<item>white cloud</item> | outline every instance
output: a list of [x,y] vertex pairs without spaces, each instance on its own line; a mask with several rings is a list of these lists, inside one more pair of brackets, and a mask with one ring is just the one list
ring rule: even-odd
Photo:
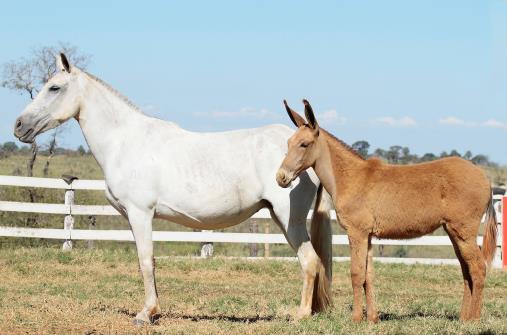
[[490,119],[486,121],[482,124],[482,125],[486,127],[497,128],[507,130],[507,123],[502,122],[494,119]]
[[317,113],[317,120],[319,123],[326,124],[342,125],[346,123],[347,119],[346,117],[338,115],[337,111],[333,109],[329,110],[327,110],[321,113]]
[[449,116],[439,120],[439,124],[443,125],[452,126],[475,127],[480,126],[507,130],[507,123],[499,121],[495,119],[489,119],[485,122],[479,123],[467,121],[455,117]]
[[258,118],[258,119],[267,117],[273,114],[264,108],[260,109],[256,109],[248,107],[244,107],[237,111],[223,111],[201,112],[194,112],[193,115],[196,116],[200,116],[216,118]]
[[392,117],[388,116],[384,116],[376,119],[374,120],[377,124],[378,123],[394,127],[413,127],[417,125],[417,123],[413,118],[406,116],[397,119],[397,118]]
[[439,124],[446,125],[461,126],[465,126],[467,123],[463,120],[452,116],[448,116],[439,120]]

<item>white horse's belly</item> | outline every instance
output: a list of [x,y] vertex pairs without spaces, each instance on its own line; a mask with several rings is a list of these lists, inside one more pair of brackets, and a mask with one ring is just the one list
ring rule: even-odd
[[173,222],[192,228],[209,230],[229,227],[240,223],[246,220],[266,205],[264,202],[259,201],[246,208],[242,208],[240,212],[234,208],[215,208],[211,211],[189,212],[177,207],[166,204],[158,204],[155,209],[155,217]]

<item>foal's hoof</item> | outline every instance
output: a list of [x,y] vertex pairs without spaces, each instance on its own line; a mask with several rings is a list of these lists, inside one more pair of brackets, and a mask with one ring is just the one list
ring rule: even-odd
[[143,327],[141,326],[149,325],[152,323],[150,322],[149,322],[139,319],[138,320],[137,318],[133,320],[133,324],[136,326]]
[[376,323],[375,324],[379,322],[379,320],[380,320],[378,315],[374,315],[370,317],[370,316],[367,317],[368,321],[372,323]]
[[296,322],[301,320],[304,319],[309,318],[311,315],[311,310],[309,311],[303,309],[299,309],[296,313],[294,317],[294,321]]

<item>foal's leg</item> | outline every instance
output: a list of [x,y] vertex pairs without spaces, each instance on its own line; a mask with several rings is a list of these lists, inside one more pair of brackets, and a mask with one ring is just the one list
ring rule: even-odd
[[139,264],[143,279],[145,291],[145,302],[143,310],[136,315],[134,322],[136,324],[151,323],[155,315],[160,313],[160,309],[155,281],[153,252],[152,231],[152,227],[153,211],[141,211],[135,207],[129,207],[127,211],[129,221],[135,239],[139,261]]
[[455,232],[449,229],[444,224],[444,229],[448,234],[453,245],[454,250],[457,257],[460,263],[463,277],[464,279],[464,289],[463,298],[460,315],[461,320],[468,320],[471,301],[472,280],[471,279],[468,266],[462,257],[461,252],[457,244],[457,237]]
[[475,237],[472,237],[465,240],[457,240],[457,244],[463,258],[468,268],[471,281],[471,296],[468,314],[468,319],[480,319],[482,303],[482,298],[486,272],[486,267],[484,259]]
[[364,288],[365,289],[367,310],[367,320],[376,323],[380,320],[379,319],[375,298],[373,284],[374,275],[373,258],[373,251],[371,241],[371,235],[368,239],[368,251],[367,255],[366,276],[366,280]]
[[348,232],[351,260],[351,274],[353,293],[353,303],[352,318],[354,322],[358,322],[362,320],[363,316],[363,289],[366,282],[366,273],[368,246],[368,235],[360,232]]

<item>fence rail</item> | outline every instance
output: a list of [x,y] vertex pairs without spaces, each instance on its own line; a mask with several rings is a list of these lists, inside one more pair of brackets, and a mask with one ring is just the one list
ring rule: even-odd
[[[0,186],[31,187],[57,189],[66,189],[65,204],[32,203],[8,201],[0,201],[0,211],[11,212],[57,214],[66,215],[64,229],[6,227],[0,225],[0,236],[13,237],[58,239],[65,240],[68,246],[72,240],[134,241],[131,230],[87,230],[73,229],[73,222],[72,215],[103,215],[107,216],[120,215],[112,206],[88,205],[79,205],[73,204],[74,190],[105,190],[105,182],[101,180],[75,180],[68,184],[62,179],[4,176],[0,176]],[[236,233],[227,233],[207,231],[195,232],[167,231],[153,231],[153,241],[224,243],[247,243],[286,244],[287,242],[283,234]],[[373,239],[371,243],[379,245],[430,246],[453,246],[447,236],[424,236],[419,238],[404,240],[395,240]],[[500,267],[507,265],[507,251],[501,246],[507,244],[505,228],[500,230],[497,242],[498,247],[494,265]],[[500,202],[495,206],[499,223],[503,221],[505,214],[500,210],[507,205],[506,197],[495,196],[495,200]],[[458,264],[457,260],[421,259],[420,263],[439,264]],[[346,235],[333,235],[332,240],[333,245],[348,245],[348,239]],[[257,219],[272,219],[268,209],[262,209],[251,217]],[[336,221],[336,214],[333,210],[331,214],[332,219]],[[414,263],[414,259],[406,259],[406,263]],[[389,262],[405,262],[401,259],[393,260]],[[482,244],[482,237],[478,236],[478,243]],[[385,257],[383,261],[389,261],[390,258]],[[311,218],[312,212],[307,217]]]

